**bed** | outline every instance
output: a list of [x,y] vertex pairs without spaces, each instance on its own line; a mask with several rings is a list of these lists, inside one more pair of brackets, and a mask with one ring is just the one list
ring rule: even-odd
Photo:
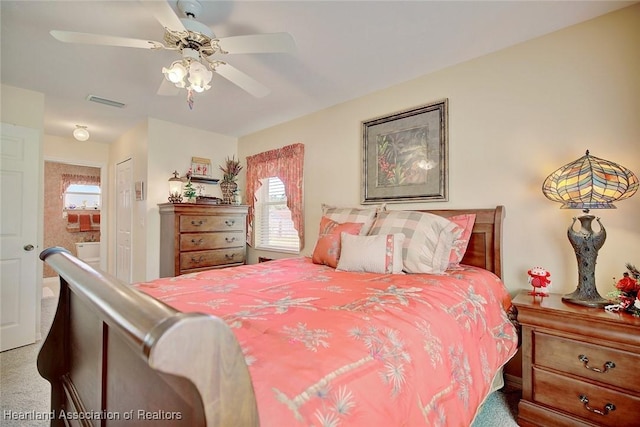
[[501,386],[501,369],[517,350],[517,334],[509,318],[510,298],[500,279],[502,272],[502,226],[504,207],[489,209],[427,211],[447,219],[471,213],[475,218],[461,263],[441,274],[386,274],[346,271],[312,262],[311,257],[298,257],[161,279],[128,287],[107,274],[93,269],[60,248],[48,248],[39,256],[60,275],[61,293],[53,324],[38,357],[38,372],[52,384],[52,425],[326,426],[389,425],[469,426],[487,395]]

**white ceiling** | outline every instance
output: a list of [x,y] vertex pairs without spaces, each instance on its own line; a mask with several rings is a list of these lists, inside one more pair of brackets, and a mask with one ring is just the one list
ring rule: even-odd
[[[6,84],[45,93],[45,134],[69,137],[75,124],[89,126],[92,141],[109,143],[148,116],[227,135],[240,136],[289,120],[560,29],[635,3],[619,1],[422,1],[201,1],[204,11],[198,20],[210,26],[218,37],[287,31],[294,36],[298,51],[294,54],[227,55],[225,60],[270,88],[272,93],[263,98],[255,98],[216,74],[210,91],[196,95],[193,110],[188,109],[185,90],[175,97],[165,97],[155,94],[163,78],[160,69],[179,57],[176,52],[61,43],[48,35],[52,29],[113,35],[163,41],[163,28],[138,1],[13,1],[1,0],[1,82]],[[85,101],[90,94],[126,103],[126,108],[119,109]],[[170,5],[177,11],[175,0],[169,0]]]

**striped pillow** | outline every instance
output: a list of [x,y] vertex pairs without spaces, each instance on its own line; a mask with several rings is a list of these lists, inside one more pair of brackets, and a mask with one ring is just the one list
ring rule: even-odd
[[459,237],[462,231],[461,227],[445,218],[433,214],[410,211],[386,211],[379,213],[375,222],[369,233],[371,235],[403,233],[405,237],[403,248],[403,257],[404,271],[408,273],[422,273],[441,274],[448,268],[451,249],[454,243]]
[[339,223],[363,223],[363,226],[360,235],[367,235],[376,217],[377,213],[385,209],[385,205],[368,208],[356,208],[338,207],[322,204],[322,216],[326,217]]

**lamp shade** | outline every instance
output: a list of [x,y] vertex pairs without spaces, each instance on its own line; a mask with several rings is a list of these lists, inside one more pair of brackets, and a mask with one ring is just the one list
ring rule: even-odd
[[613,202],[631,197],[638,189],[639,185],[637,176],[630,170],[613,162],[591,156],[588,150],[584,156],[556,170],[546,178],[542,186],[543,193],[550,200],[562,203],[562,208],[585,210],[615,208]]
[[90,135],[88,131],[86,126],[84,126],[76,125],[76,127],[73,132],[73,135],[76,140],[81,141],[86,141],[89,139]]
[[178,172],[174,171],[172,176],[169,180],[169,201],[172,203],[180,203],[182,200],[182,180],[179,176]]

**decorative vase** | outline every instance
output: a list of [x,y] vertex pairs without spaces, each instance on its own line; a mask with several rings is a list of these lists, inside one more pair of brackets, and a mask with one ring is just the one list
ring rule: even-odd
[[233,181],[223,181],[219,184],[221,189],[223,198],[223,204],[233,204],[233,195],[237,188],[237,183]]

